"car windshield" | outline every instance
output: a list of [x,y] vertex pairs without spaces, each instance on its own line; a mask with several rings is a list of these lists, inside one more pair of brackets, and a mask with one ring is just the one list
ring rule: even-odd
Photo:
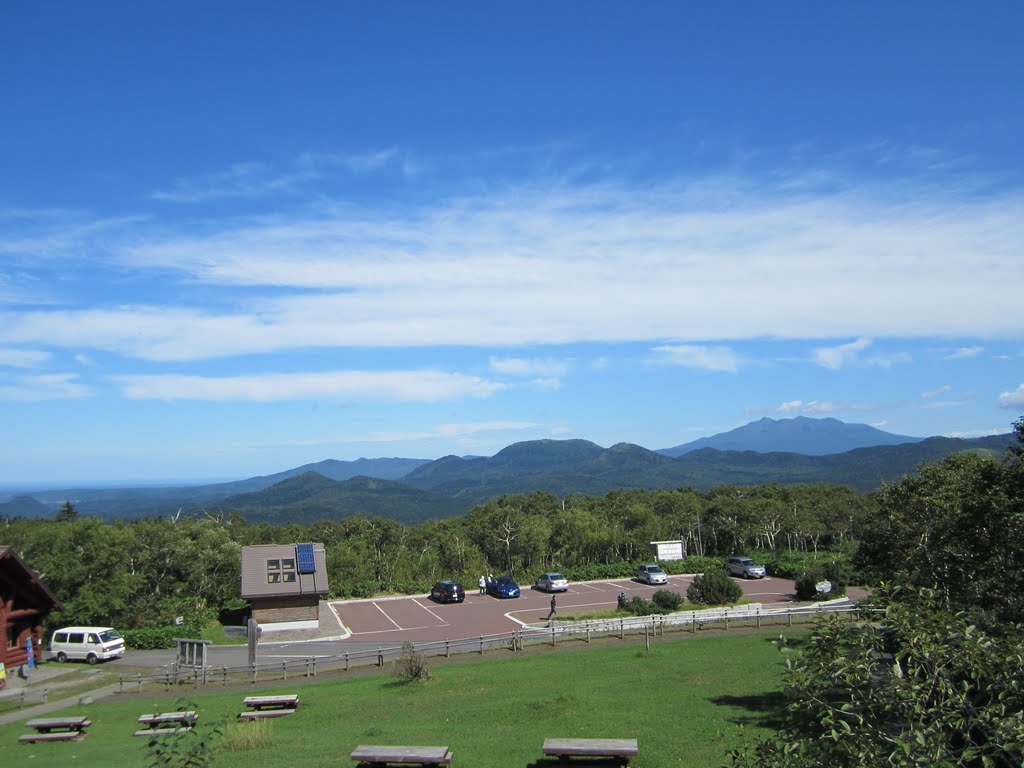
[[561,574],[558,573],[548,574],[548,578],[552,581],[558,581],[565,580],[565,577]]
[[509,577],[499,577],[497,580],[497,584],[504,587],[511,587],[515,585],[514,581]]
[[111,629],[100,633],[100,638],[103,642],[107,642],[115,640],[122,638],[117,632]]
[[654,566],[652,566],[648,568],[648,572],[654,574],[658,574],[663,573],[663,571],[660,567]]

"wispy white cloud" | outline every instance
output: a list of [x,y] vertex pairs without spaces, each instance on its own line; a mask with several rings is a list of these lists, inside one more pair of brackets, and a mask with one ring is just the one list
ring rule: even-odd
[[488,421],[484,422],[456,423],[439,424],[424,430],[404,432],[390,432],[378,431],[352,438],[351,442],[411,442],[438,439],[459,440],[485,434],[499,434],[512,431],[520,431],[540,428],[541,425],[531,422],[507,421]]
[[36,402],[52,400],[74,400],[90,396],[93,391],[91,387],[80,382],[76,374],[66,373],[51,374],[10,378],[0,378],[0,402]]
[[341,372],[278,374],[224,377],[209,377],[189,375],[142,375],[113,377],[128,399],[138,399],[271,402],[310,399],[328,399],[374,401],[432,402],[464,397],[486,398],[502,388],[502,384],[473,376],[435,371],[394,371],[386,372],[340,371]]
[[816,364],[826,368],[836,370],[848,366],[857,362],[862,351],[870,346],[872,341],[866,338],[860,338],[855,341],[840,345],[829,347],[823,347],[813,350],[812,358]]
[[41,366],[51,359],[52,355],[48,352],[40,350],[17,349],[7,348],[0,348],[0,366],[19,368],[32,368]]
[[[186,234],[135,222],[105,236],[100,253],[134,278],[178,289],[173,299],[126,304],[102,301],[50,310],[6,311],[0,318],[0,345],[101,349],[152,360],[183,361],[302,348],[450,345],[493,346],[668,340],[679,364],[735,371],[742,361],[720,342],[748,339],[856,339],[843,345],[822,345],[811,357],[819,366],[892,365],[908,359],[905,355],[863,356],[874,337],[1007,336],[1024,332],[1014,287],[1024,282],[1024,199],[1014,194],[954,200],[933,189],[870,187],[852,181],[789,191],[735,176],[686,179],[640,188],[619,182],[575,186],[565,183],[492,189],[477,196],[450,197],[406,207],[311,202],[301,213],[193,223]],[[54,241],[37,231],[20,253],[44,249],[85,265],[97,249],[95,241],[62,232]],[[260,188],[274,173],[244,166],[227,175],[220,190]],[[198,184],[178,190],[181,195],[206,194]],[[985,296],[984,306],[962,301],[965,295]],[[204,307],[188,300],[200,285]],[[921,270],[921,253],[928,253],[928,270]]]
[[959,407],[966,405],[976,399],[976,393],[971,392],[959,396],[955,398],[939,399],[931,399],[923,404],[921,408],[928,409],[939,409]]
[[999,427],[961,431],[953,431],[945,433],[945,437],[959,438],[966,439],[1005,434],[1011,431],[1007,425],[1003,427]]
[[731,348],[719,345],[712,346],[692,345],[664,345],[653,348],[654,356],[654,362],[719,372],[737,372],[740,367],[740,358]]
[[998,405],[1003,408],[1020,409],[1024,410],[1024,384],[1020,384],[1015,390],[1001,393],[998,397]]
[[783,415],[823,415],[847,412],[868,412],[876,410],[881,406],[866,404],[858,404],[841,401],[813,400],[809,401],[797,400],[784,402],[769,412],[762,409],[747,409],[751,412],[765,413],[772,412]]
[[921,394],[921,397],[926,400],[934,398],[952,391],[953,388],[949,385],[944,385],[934,390],[925,392]]
[[489,363],[492,370],[505,375],[514,376],[539,376],[556,379],[564,378],[569,368],[569,361],[560,359],[546,358],[490,357]]
[[978,356],[984,351],[984,347],[978,346],[971,346],[969,347],[960,347],[945,355],[944,359],[949,360],[955,360],[970,359]]

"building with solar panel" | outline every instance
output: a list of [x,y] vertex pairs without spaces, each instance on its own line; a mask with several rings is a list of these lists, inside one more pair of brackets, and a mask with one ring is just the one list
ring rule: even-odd
[[325,547],[321,542],[286,545],[256,545],[243,547],[241,561],[241,596],[249,603],[253,618],[264,631],[306,629],[318,629],[320,602],[328,593]]

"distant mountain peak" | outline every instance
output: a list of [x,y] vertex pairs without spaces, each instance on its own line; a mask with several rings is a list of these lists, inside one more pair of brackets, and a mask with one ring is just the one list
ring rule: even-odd
[[748,424],[726,432],[658,451],[658,453],[675,458],[698,449],[709,448],[726,451],[752,451],[760,453],[783,452],[814,456],[842,453],[859,448],[886,446],[918,442],[923,438],[892,434],[864,424],[850,424],[831,417],[819,418],[799,416],[786,419],[762,418]]

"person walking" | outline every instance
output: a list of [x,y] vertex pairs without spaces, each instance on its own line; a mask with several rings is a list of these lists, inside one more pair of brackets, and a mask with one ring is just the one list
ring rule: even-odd
[[557,605],[556,600],[556,595],[552,594],[550,602],[550,612],[548,618],[549,622],[556,613],[556,609]]
[[484,595],[486,586],[486,580],[485,576],[481,575],[478,582],[479,590],[479,595]]

